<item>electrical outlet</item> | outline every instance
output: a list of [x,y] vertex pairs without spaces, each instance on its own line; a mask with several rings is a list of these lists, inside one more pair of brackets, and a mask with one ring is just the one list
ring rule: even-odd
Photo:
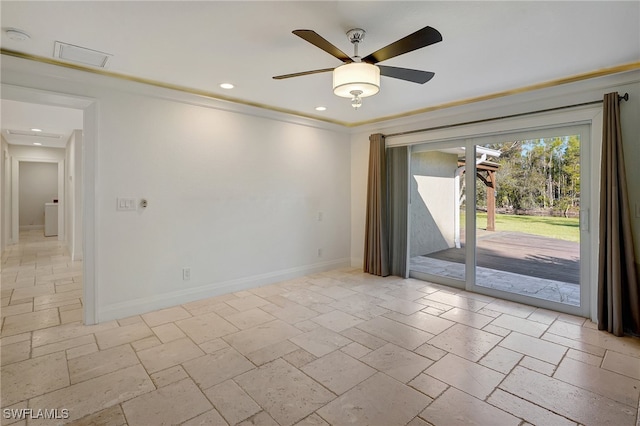
[[190,280],[191,276],[191,269],[187,267],[182,268],[182,272],[183,280],[186,281]]
[[318,257],[322,257],[323,252],[322,248],[319,248],[317,254],[318,252]]

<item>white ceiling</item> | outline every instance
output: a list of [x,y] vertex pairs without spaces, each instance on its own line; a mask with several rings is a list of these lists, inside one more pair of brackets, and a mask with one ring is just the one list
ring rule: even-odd
[[[450,1],[338,1],[235,2],[149,1],[64,2],[1,1],[2,48],[52,59],[55,40],[114,54],[108,65],[108,71],[194,89],[265,106],[352,124],[391,116],[567,77],[640,61],[640,2],[582,1],[553,2],[533,1],[464,2]],[[427,25],[440,30],[443,42],[385,61],[381,64],[433,71],[436,77],[423,85],[382,77],[380,94],[366,99],[357,112],[350,105],[350,100],[332,95],[330,72],[284,80],[272,80],[274,75],[339,66],[340,61],[292,34],[293,29],[312,29],[347,53],[353,54],[345,32],[358,26],[368,31],[359,51],[364,56]],[[9,39],[4,31],[9,27],[26,31],[32,39],[20,42]],[[217,87],[222,82],[231,82],[237,87],[229,91]],[[314,108],[321,105],[328,107],[326,112],[317,112]]]
[[[0,114],[2,126],[2,134],[9,144],[32,146],[39,144],[44,147],[65,148],[72,131],[76,129],[82,129],[83,123],[83,115],[82,110],[36,104],[2,99],[0,106]],[[42,132],[31,131],[35,128]]]

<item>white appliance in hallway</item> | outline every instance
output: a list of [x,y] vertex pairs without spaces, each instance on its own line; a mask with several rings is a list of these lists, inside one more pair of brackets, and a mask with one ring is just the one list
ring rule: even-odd
[[58,203],[45,203],[45,220],[44,235],[48,237],[49,236],[58,236]]

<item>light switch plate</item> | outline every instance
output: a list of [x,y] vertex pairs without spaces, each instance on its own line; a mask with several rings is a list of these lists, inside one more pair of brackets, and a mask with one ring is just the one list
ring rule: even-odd
[[137,206],[135,198],[117,198],[117,210],[120,211],[135,211]]

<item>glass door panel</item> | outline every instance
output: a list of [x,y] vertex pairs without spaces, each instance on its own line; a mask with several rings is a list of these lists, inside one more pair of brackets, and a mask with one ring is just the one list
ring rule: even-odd
[[563,134],[555,137],[528,139],[505,139],[501,142],[476,145],[476,163],[475,248],[476,266],[475,285],[480,287],[580,308],[581,303],[580,268],[580,251],[581,151],[579,134]]
[[423,145],[412,147],[410,166],[410,220],[409,269],[411,275],[420,278],[435,280],[443,283],[464,287],[466,258],[465,253],[465,147],[448,143],[437,147]]

